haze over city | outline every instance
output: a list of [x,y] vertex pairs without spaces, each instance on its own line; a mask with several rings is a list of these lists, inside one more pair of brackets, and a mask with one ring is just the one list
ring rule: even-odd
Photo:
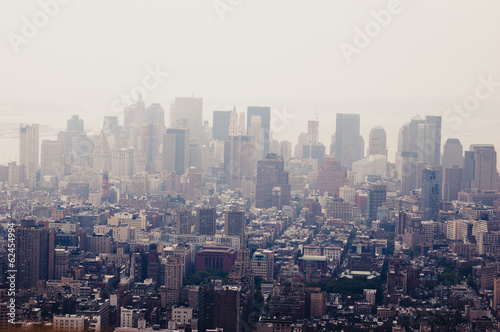
[[0,156],[0,331],[178,332],[455,331],[500,331],[500,177],[498,170],[500,139],[500,45],[498,41],[500,1],[486,0],[479,4],[464,0],[422,1],[402,0],[350,1],[288,0],[116,0],[102,1],[40,0],[36,2],[4,2],[0,4]]

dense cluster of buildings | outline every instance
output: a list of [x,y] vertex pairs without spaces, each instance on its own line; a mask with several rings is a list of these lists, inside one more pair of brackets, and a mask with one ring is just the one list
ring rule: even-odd
[[[202,98],[177,98],[171,106],[166,127],[164,108],[158,104],[145,105],[141,98],[125,109],[123,123],[116,117],[106,117],[98,135],[87,135],[83,120],[76,115],[67,121],[67,130],[57,133],[57,140],[39,142],[39,125],[20,125],[19,160],[0,167],[0,214],[3,250],[0,259],[0,332],[12,329],[46,331],[255,331],[259,332],[290,331],[494,331],[500,329],[500,266],[500,190],[496,151],[493,145],[473,144],[466,152],[457,138],[441,142],[441,116],[416,117],[401,127],[395,164],[388,161],[385,129],[374,126],[366,142],[360,134],[360,116],[356,114],[336,114],[336,129],[328,150],[319,140],[319,121],[309,121],[293,150],[291,142],[274,140],[270,107],[248,107],[246,113],[233,110],[213,112],[213,126],[202,120]],[[9,307],[11,301],[9,271],[15,271],[15,310]],[[16,318],[9,322],[11,311]]]

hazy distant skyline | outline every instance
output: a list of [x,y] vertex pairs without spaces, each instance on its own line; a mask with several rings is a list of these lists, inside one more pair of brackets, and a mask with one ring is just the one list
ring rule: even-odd
[[[1,53],[0,58],[0,123],[35,122],[62,129],[71,114],[78,114],[85,120],[87,129],[96,129],[104,115],[113,115],[113,102],[142,82],[148,68],[159,67],[170,75],[147,94],[146,103],[160,102],[167,112],[174,97],[195,95],[204,98],[204,119],[211,122],[213,110],[230,110],[235,104],[238,111],[245,111],[247,106],[254,105],[284,109],[295,116],[286,131],[276,133],[276,138],[291,140],[295,145],[299,132],[307,130],[307,120],[315,119],[315,108],[320,120],[320,139],[328,148],[335,126],[335,112],[361,113],[361,131],[366,143],[371,126],[382,125],[388,133],[389,158],[393,161],[398,129],[417,114],[441,115],[450,107],[473,93],[478,83],[478,77],[491,76],[500,83],[500,48],[498,41],[500,1],[483,1],[480,6],[470,1],[400,1],[398,14],[392,15],[391,21],[348,63],[340,48],[341,43],[353,43],[357,27],[362,29],[374,19],[372,13],[387,9],[391,1],[284,1],[243,0],[220,18],[213,5],[215,1],[89,1],[69,1],[31,38],[15,52],[9,39],[12,33],[22,35],[23,18],[30,19],[42,10],[38,2],[4,2],[0,4]],[[491,143],[500,148],[498,113],[500,93],[500,87],[448,137],[459,137],[466,150],[471,143]]]

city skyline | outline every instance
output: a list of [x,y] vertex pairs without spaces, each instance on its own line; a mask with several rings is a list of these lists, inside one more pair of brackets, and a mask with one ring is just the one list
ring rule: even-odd
[[8,1],[0,4],[0,205],[0,332],[15,330],[58,332],[292,332],[359,331],[383,332],[500,331],[500,91],[499,0],[476,3],[465,0],[344,0],[334,1],[288,0],[105,0],[39,0],[34,2]]

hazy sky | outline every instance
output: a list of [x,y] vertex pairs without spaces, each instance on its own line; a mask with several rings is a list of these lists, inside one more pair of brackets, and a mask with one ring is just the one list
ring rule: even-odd
[[[316,109],[320,122],[320,138],[327,146],[334,127],[336,112],[361,112],[362,132],[366,139],[371,126],[381,125],[387,128],[390,150],[395,151],[398,128],[418,113],[441,115],[455,103],[475,95],[481,77],[500,83],[500,2],[496,0],[478,2],[450,0],[446,1],[268,0],[136,0],[71,0],[55,9],[52,4],[53,17],[44,14],[40,3],[52,3],[57,0],[27,1],[11,1],[0,2],[0,123],[35,122],[63,129],[67,118],[76,112],[85,120],[87,129],[97,128],[103,115],[118,114],[114,108],[122,96],[141,86],[148,71],[158,69],[169,74],[148,91],[145,103],[160,102],[168,112],[170,102],[177,96],[199,96],[204,98],[204,118],[211,121],[212,111],[230,109],[235,105],[240,112],[250,105],[266,105],[291,114],[287,128],[277,132],[276,137],[296,141],[299,131],[306,131],[308,119],[314,119]],[[443,126],[455,127],[444,135],[459,137],[466,148],[471,143],[495,143],[499,149],[500,109],[500,86],[494,86],[473,111]],[[367,38],[355,41],[357,31],[376,27]],[[349,62],[340,49],[348,43],[351,51],[358,45]],[[375,15],[382,10],[391,16],[379,14],[383,26],[375,24]],[[25,27],[37,20],[40,27],[35,32]],[[220,16],[214,5],[227,10]]]

